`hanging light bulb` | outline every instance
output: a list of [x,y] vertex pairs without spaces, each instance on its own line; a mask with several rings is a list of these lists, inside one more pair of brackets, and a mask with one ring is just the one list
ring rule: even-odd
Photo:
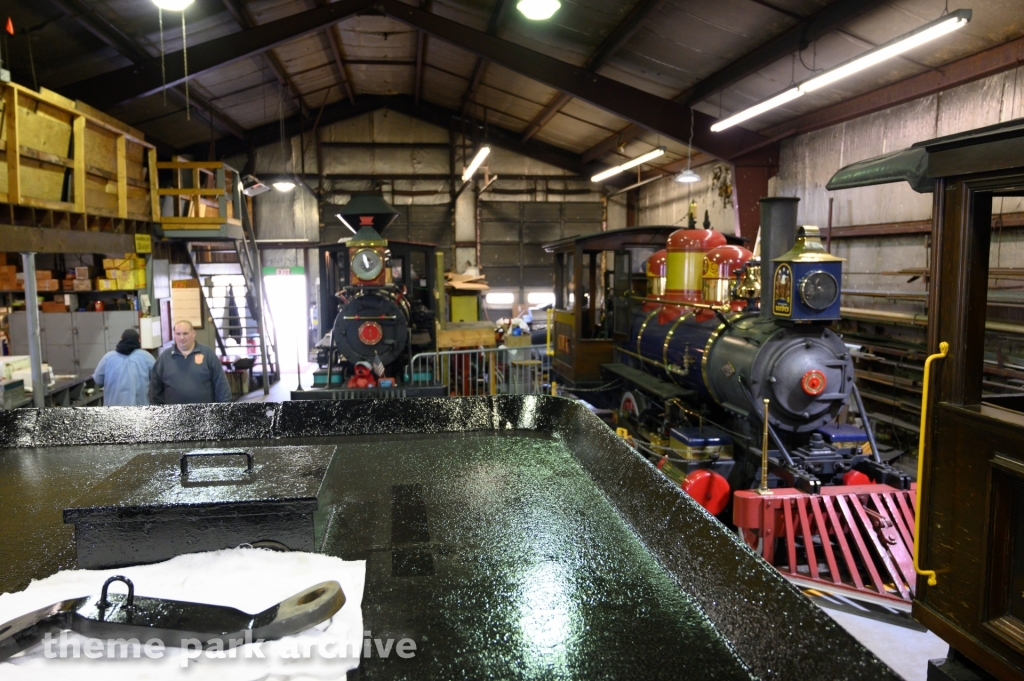
[[288,180],[280,180],[272,183],[272,187],[277,191],[285,193],[290,192],[295,189],[296,185],[295,182]]
[[515,7],[527,18],[531,20],[545,20],[550,18],[561,6],[560,0],[520,0]]
[[174,11],[181,11],[194,3],[194,0],[153,0],[154,4],[159,8],[163,10]]
[[687,169],[675,175],[674,180],[680,183],[689,183],[698,182],[700,179],[699,175],[689,169]]

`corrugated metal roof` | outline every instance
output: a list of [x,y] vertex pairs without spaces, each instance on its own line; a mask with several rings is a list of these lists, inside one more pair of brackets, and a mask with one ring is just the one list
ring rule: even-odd
[[[636,30],[599,69],[599,74],[670,99],[826,6],[831,0],[665,0],[641,22]],[[277,46],[269,55],[255,55],[201,74],[190,81],[190,92],[211,104],[239,130],[273,124],[279,117],[279,98],[285,116],[299,112],[298,102],[279,82],[270,59],[278,60],[309,111],[347,98],[329,35],[323,30]],[[818,69],[834,65],[937,17],[942,8],[938,0],[894,0],[812,43],[804,52],[772,62],[698,106],[707,113],[723,116],[762,100]],[[937,42],[804,97],[749,122],[748,127],[758,130],[1024,35],[1024,0],[988,0],[975,6],[971,25]],[[11,0],[9,11],[19,31],[31,28],[38,83],[54,89],[132,62],[85,25],[89,17],[73,17],[48,0]],[[347,19],[333,27],[347,78],[355,95],[415,95],[418,31],[394,19],[368,14]],[[516,12],[513,0],[495,29],[498,37],[576,65],[584,65],[635,6],[631,0],[562,0],[562,7],[549,22],[531,22]],[[498,64],[489,64],[470,100],[469,114],[515,132],[524,131],[558,92]],[[235,3],[259,25],[317,7],[315,0],[197,0],[185,13],[190,47],[242,30],[226,3]],[[110,112],[171,147],[179,148],[210,139],[210,126],[203,115],[186,122],[181,97],[157,94],[123,104]],[[462,48],[425,36],[421,91],[423,101],[460,112],[478,59]],[[533,135],[535,139],[579,154],[627,125],[619,116],[572,99]],[[81,0],[94,14],[134,44],[135,54],[158,56],[160,41],[157,9],[147,0]],[[480,31],[487,30],[496,9],[496,0],[430,0],[429,11]],[[611,163],[661,144],[667,147],[666,162],[685,157],[686,144],[644,135],[604,159]],[[10,40],[11,66],[15,81],[31,84],[26,35],[20,34]],[[164,47],[172,52],[181,46],[179,14],[167,11],[164,15]],[[230,134],[222,122],[213,130],[216,137]],[[952,0],[950,10],[966,4],[966,0]]]

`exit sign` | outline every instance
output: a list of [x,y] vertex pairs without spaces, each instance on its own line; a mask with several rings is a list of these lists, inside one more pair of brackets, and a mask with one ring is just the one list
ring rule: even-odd
[[304,268],[299,266],[287,267],[277,267],[265,266],[263,269],[264,276],[279,276],[300,275],[304,275]]

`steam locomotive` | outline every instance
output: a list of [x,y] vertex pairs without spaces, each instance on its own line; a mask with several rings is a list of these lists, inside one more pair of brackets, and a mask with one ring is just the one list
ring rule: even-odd
[[824,486],[877,483],[908,490],[910,477],[881,460],[870,423],[864,417],[860,426],[836,423],[839,416],[852,401],[861,415],[865,414],[854,380],[854,367],[849,348],[829,326],[839,318],[842,260],[824,251],[816,226],[796,227],[796,198],[762,199],[761,260],[744,247],[727,244],[723,234],[709,229],[680,229],[670,234],[664,248],[646,259],[646,295],[631,297],[628,331],[614,346],[614,362],[600,365],[605,382],[622,386],[609,401],[619,425],[639,436],[640,445],[666,474],[690,492],[715,516],[725,511],[734,491],[760,485],[764,418],[768,418],[768,488],[791,488],[818,495]]
[[390,241],[380,235],[399,214],[379,194],[357,195],[334,215],[349,236],[320,248],[321,304],[324,325],[329,331],[317,344],[317,362],[321,368],[314,373],[314,387],[322,390],[293,392],[293,399],[432,396],[439,391],[405,385],[404,373],[414,352],[432,347],[435,309],[432,285],[434,278],[434,245]]

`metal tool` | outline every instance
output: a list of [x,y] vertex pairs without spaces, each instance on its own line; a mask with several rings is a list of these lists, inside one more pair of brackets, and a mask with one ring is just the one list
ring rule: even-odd
[[[134,596],[134,583],[122,576],[113,576],[104,583],[99,597],[87,596],[65,600],[27,614],[0,625],[0,662],[41,642],[47,634],[55,635],[67,628],[88,637],[104,639],[116,638],[159,639],[168,647],[180,647],[185,639],[198,639],[204,647],[218,640],[225,649],[240,644],[242,640],[271,640],[298,633],[328,619],[340,610],[346,600],[340,584],[332,580],[317,584],[257,614],[250,614],[226,606]],[[128,594],[108,593],[109,586],[117,580],[128,585]]]

